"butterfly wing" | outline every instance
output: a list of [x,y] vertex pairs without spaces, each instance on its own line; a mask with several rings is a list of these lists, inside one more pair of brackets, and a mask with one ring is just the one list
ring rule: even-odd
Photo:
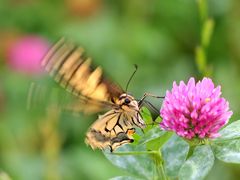
[[[93,149],[97,148],[101,149],[105,149],[106,147],[110,147],[110,150],[113,151],[118,147],[124,144],[133,142],[133,137],[131,135],[135,133],[135,129],[133,126],[138,122],[143,122],[139,114],[130,115],[130,114],[114,110],[111,110],[106,113],[98,118],[90,128],[86,136],[86,143],[90,145]],[[141,127],[143,124],[142,125],[138,123],[137,126]]]
[[96,112],[102,109],[103,106],[115,106],[111,103],[111,99],[118,97],[123,91],[120,87],[112,83],[108,80],[103,77],[102,69],[98,66],[95,70],[91,66],[91,59],[83,56],[84,51],[83,48],[75,46],[75,45],[68,42],[67,43],[63,37],[52,47],[46,55],[42,62],[42,65],[51,76],[53,76],[56,81],[60,83],[65,89],[78,97],[79,103],[74,103],[74,108],[75,110],[79,108],[80,111],[91,112]]

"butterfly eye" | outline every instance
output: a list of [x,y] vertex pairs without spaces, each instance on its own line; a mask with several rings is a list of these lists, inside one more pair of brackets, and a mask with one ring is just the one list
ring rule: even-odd
[[124,101],[125,104],[129,104],[130,102],[130,101],[127,97]]

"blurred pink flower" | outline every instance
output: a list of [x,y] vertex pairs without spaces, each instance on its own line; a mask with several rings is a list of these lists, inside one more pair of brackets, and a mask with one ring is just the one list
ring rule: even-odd
[[232,111],[229,111],[229,103],[225,99],[220,97],[221,93],[221,87],[219,86],[215,88],[213,83],[211,79],[207,78],[203,78],[203,80],[196,83],[195,82],[194,78],[190,78],[190,79],[186,85],[182,80],[178,86],[174,81],[172,91],[167,91],[160,113],[163,119],[159,126],[163,129],[173,131],[178,135],[188,139],[197,138],[201,139],[206,138],[214,138],[219,136],[218,132],[220,128],[224,126],[228,121],[232,114]]
[[26,37],[19,38],[9,49],[8,54],[9,64],[11,68],[19,72],[22,72],[28,74],[40,74],[43,72],[40,63],[41,60],[47,51],[49,47],[49,43],[44,39],[42,37],[36,36],[24,36]]

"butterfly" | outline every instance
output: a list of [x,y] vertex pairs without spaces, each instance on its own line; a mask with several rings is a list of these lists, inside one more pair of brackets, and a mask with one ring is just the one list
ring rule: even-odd
[[[108,111],[104,114],[99,116],[97,120],[92,124],[86,134],[85,142],[94,149],[104,149],[109,147],[111,152],[121,145],[134,142],[133,137],[136,127],[143,129],[145,124],[140,113],[140,105],[147,95],[146,95],[138,102],[134,97],[123,90],[118,85],[113,83],[104,76],[101,67],[92,68],[91,58],[85,57],[83,48],[68,42],[63,38],[53,45],[45,56],[42,61],[42,65],[49,74],[51,76],[65,89],[77,97],[77,102],[75,108],[85,112],[99,112],[108,107]],[[130,79],[131,79],[136,71],[135,70]]]

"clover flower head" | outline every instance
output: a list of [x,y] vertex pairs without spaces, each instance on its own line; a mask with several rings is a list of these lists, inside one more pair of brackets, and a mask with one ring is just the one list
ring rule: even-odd
[[218,132],[228,121],[232,114],[232,111],[229,111],[229,103],[225,99],[221,97],[221,87],[219,86],[215,87],[211,79],[209,78],[203,78],[203,80],[196,83],[195,82],[194,78],[190,78],[190,79],[186,85],[182,80],[178,86],[175,81],[173,84],[173,87],[171,91],[167,91],[160,113],[163,120],[160,124],[160,127],[165,130],[174,131],[178,135],[187,139],[197,138],[201,139],[208,138],[214,138],[219,136]]

